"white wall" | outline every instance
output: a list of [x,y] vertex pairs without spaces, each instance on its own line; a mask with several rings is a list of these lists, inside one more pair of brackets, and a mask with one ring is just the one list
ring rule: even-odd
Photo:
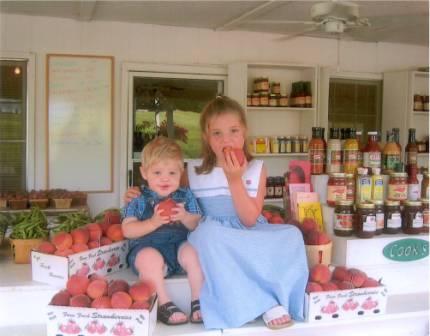
[[[110,206],[118,206],[122,203],[119,191],[119,161],[125,159],[125,153],[119,153],[120,106],[123,93],[120,92],[121,64],[127,62],[180,64],[226,64],[237,61],[296,63],[314,64],[335,67],[337,62],[337,41],[304,37],[284,42],[273,41],[276,35],[241,32],[218,32],[202,29],[183,28],[113,22],[80,22],[72,20],[18,15],[0,14],[0,46],[3,51],[30,52],[36,54],[36,121],[35,168],[36,188],[45,188],[46,184],[45,103],[45,57],[47,53],[60,53],[106,55],[115,56],[114,152],[114,193],[90,195],[90,207],[95,212]],[[395,44],[350,42],[342,41],[340,45],[340,70],[344,72],[365,72],[378,73],[388,70],[428,65],[428,47]]]

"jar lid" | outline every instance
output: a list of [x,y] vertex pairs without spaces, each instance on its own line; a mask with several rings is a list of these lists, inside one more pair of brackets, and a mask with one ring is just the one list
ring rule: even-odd
[[378,135],[378,132],[376,131],[368,131],[367,134],[370,135]]
[[390,176],[395,177],[406,177],[408,176],[407,173],[401,172],[393,172],[395,173],[391,173]]
[[351,206],[353,205],[353,201],[344,200],[340,200],[335,202],[336,206]]
[[271,85],[280,85],[280,82],[272,82]]
[[420,206],[422,205],[421,201],[415,201],[407,200],[405,203],[406,206]]
[[277,98],[277,95],[275,94],[270,94],[270,98]]
[[346,176],[346,178],[353,178],[354,176],[354,174],[350,173],[345,174]]
[[400,206],[400,201],[390,200],[386,200],[385,203],[386,206]]
[[263,96],[267,96],[270,94],[266,91],[260,93],[260,97]]
[[345,178],[346,176],[346,174],[344,173],[332,173],[331,172],[330,177],[339,178]]
[[381,200],[371,200],[372,203],[376,205],[382,205],[385,203]]
[[420,200],[423,204],[427,204],[428,206],[429,202],[429,199],[425,198],[421,198]]
[[375,208],[375,204],[371,203],[361,203],[357,205],[358,208],[365,209],[373,209]]

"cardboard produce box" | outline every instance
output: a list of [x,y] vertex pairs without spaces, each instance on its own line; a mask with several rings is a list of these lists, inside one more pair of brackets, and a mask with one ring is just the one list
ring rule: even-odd
[[47,336],[72,335],[88,336],[99,335],[131,336],[133,335],[146,336],[150,336],[154,331],[157,319],[157,300],[155,297],[149,310],[143,309],[102,309],[75,307],[68,307],[47,305]]
[[65,257],[42,253],[33,250],[31,254],[32,272],[32,280],[46,283],[59,288],[65,288],[68,278],[74,274],[79,274],[87,276],[96,273],[100,275],[106,275],[114,273],[127,268],[126,258],[128,251],[128,241],[124,240],[118,242],[81,252]]
[[305,306],[306,318],[308,322],[329,321],[344,319],[350,319],[380,315],[386,313],[387,295],[387,289],[384,285],[379,287],[363,288],[358,288],[346,290],[341,290],[318,292],[313,292],[305,295]]

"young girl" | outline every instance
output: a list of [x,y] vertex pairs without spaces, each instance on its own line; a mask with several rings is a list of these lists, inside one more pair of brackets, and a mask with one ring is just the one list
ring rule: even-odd
[[[187,242],[188,233],[195,229],[200,219],[200,210],[195,198],[188,188],[180,188],[180,180],[184,166],[180,147],[172,140],[162,137],[158,137],[146,145],[142,153],[141,175],[148,182],[148,187],[144,187],[140,196],[132,200],[123,210],[124,217],[122,226],[125,237],[130,239],[130,249],[127,259],[132,269],[143,280],[148,280],[154,284],[159,299],[158,318],[163,322],[170,325],[182,324],[188,322],[187,316],[170,300],[164,285],[164,276],[179,273],[184,269],[187,273],[191,289],[192,300],[190,321],[196,323],[201,323],[200,305],[198,299],[203,277],[195,251]],[[171,199],[176,202],[173,209],[172,214],[166,215],[160,203],[166,199]]]
[[[206,106],[201,115],[200,124],[202,135],[203,160],[188,163],[188,176],[190,187],[198,201],[204,216],[196,230],[191,233],[188,240],[197,251],[205,279],[200,295],[201,308],[205,328],[231,328],[240,326],[263,314],[263,318],[268,328],[278,329],[292,325],[292,319],[303,320],[304,293],[308,277],[308,271],[302,235],[296,227],[289,225],[270,225],[261,214],[265,193],[266,170],[262,161],[252,160],[245,143],[247,127],[244,109],[237,102],[227,97],[217,97]],[[225,147],[243,148],[247,160],[241,165],[233,150],[224,153]],[[134,192],[130,191],[125,198],[133,197]]]

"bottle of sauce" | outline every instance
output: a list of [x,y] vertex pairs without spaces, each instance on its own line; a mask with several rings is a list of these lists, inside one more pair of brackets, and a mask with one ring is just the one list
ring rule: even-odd
[[358,157],[357,155],[358,168],[359,167],[363,166],[363,162],[362,143],[362,132],[361,130],[357,130],[356,133],[356,138],[358,142],[359,150],[357,153]]
[[372,182],[371,177],[372,176],[368,175],[368,171],[367,168],[360,167],[357,169],[356,186],[356,197],[355,199],[357,204],[363,203],[372,199]]
[[407,182],[408,186],[407,185],[408,194],[407,199],[412,201],[416,201],[420,199],[420,185],[417,176],[417,167],[414,165],[412,165],[408,167],[408,178]]
[[376,224],[375,205],[372,203],[361,203],[357,205],[355,228],[355,235],[360,238],[371,238],[375,235],[376,229]]
[[347,192],[346,199],[354,203],[355,201],[355,179],[354,174],[345,174],[346,176],[346,182]]
[[370,168],[381,168],[381,150],[378,143],[378,132],[377,132],[371,131],[373,132],[368,132],[368,140],[367,144],[363,149],[363,167]]
[[401,151],[399,147],[395,141],[394,135],[391,131],[387,131],[387,141],[384,147],[382,156],[383,158],[383,170],[384,174],[389,174],[398,170],[401,163]]
[[330,134],[329,139],[327,145],[327,173],[329,174],[334,173],[338,173],[342,172],[342,149],[340,137],[340,132],[339,128],[330,128]]
[[378,168],[373,168],[372,171],[372,199],[374,200],[383,201],[384,197],[384,182],[383,177],[380,173],[380,169]]
[[[400,129],[398,128],[392,128],[393,136],[394,136],[394,140],[398,147],[400,152],[400,163],[402,160],[402,147],[400,143]],[[399,172],[402,170],[397,170],[395,171]]]
[[321,127],[312,127],[312,138],[309,143],[309,158],[311,165],[311,174],[318,175],[324,173],[325,149],[324,142],[322,138],[322,131]]
[[416,139],[415,135],[416,131],[413,127],[409,129],[408,139],[408,143],[405,149],[405,163],[407,166],[412,165],[417,165],[417,163],[418,147],[416,143]]
[[343,149],[344,172],[348,174],[355,174],[358,166],[358,156],[359,146],[358,142],[356,138],[356,134],[355,129],[349,127],[346,131],[346,138]]

